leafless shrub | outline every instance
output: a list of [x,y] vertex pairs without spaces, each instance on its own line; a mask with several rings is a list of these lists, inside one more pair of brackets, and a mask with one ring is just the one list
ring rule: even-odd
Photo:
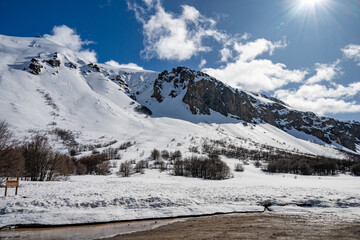
[[110,162],[108,161],[103,161],[103,162],[97,165],[96,164],[96,169],[95,173],[98,175],[106,175],[110,173]]
[[0,186],[6,177],[19,177],[23,176],[24,170],[24,159],[22,155],[21,149],[16,145],[16,141],[14,141],[13,134],[10,129],[8,124],[4,121],[0,121]]
[[327,175],[331,174],[334,175],[338,171],[338,166],[335,159],[328,159],[324,157],[318,157],[310,160],[305,159],[307,158],[301,159],[281,159],[269,162],[266,169],[268,172],[289,173],[308,175],[314,174],[321,175]]
[[0,184],[1,186],[3,182],[5,178],[6,177],[22,177],[24,173],[25,168],[24,167],[24,158],[22,154],[21,148],[17,147],[8,147],[8,148],[2,151],[0,151]]
[[157,159],[159,160],[155,160],[153,164],[154,166],[154,168],[159,169],[161,170],[159,171],[163,171],[166,170],[166,165],[164,161]]
[[118,142],[116,141],[118,140],[113,140],[111,141],[110,141],[101,145],[101,147],[107,147],[112,145]]
[[10,131],[8,123],[7,123],[4,121],[0,121],[0,151],[2,151],[9,147],[9,146],[13,145],[13,133]]
[[25,177],[33,181],[57,180],[62,176],[66,176],[74,172],[74,165],[72,159],[65,155],[58,153],[54,152],[49,145],[48,140],[44,135],[38,135],[33,136],[31,141],[23,144],[22,148],[22,152],[25,162]]
[[260,168],[262,165],[260,161],[256,161],[255,160],[254,165],[256,168]]
[[25,143],[23,146],[23,154],[25,161],[26,177],[33,181],[42,181],[46,180],[46,176],[50,159],[51,161],[51,149],[49,145],[46,137],[42,135],[35,135],[30,142]]
[[124,150],[132,146],[134,144],[130,141],[129,141],[127,142],[126,142],[120,145],[119,149],[122,150]]
[[126,161],[122,163],[121,163],[119,171],[122,175],[124,177],[129,177],[130,175],[130,173],[132,169],[131,163],[127,161]]
[[159,150],[155,149],[154,148],[151,152],[150,157],[151,159],[157,161],[155,160],[159,160],[160,156],[160,154]]
[[87,169],[86,165],[85,165],[79,161],[78,161],[76,162],[75,163],[76,169],[76,173],[79,175],[83,175],[87,173]]
[[148,168],[148,162],[147,162],[143,160],[142,160],[138,162],[137,162],[135,166],[135,172],[138,173],[144,174],[145,172],[145,168]]
[[[86,156],[79,159],[78,160],[81,164],[85,166],[86,170],[85,173],[87,174],[91,174],[104,175],[109,173],[110,169],[110,167],[107,156],[104,154],[94,154],[96,155]],[[103,169],[106,167],[107,167],[105,170]],[[106,162],[108,163],[103,163]]]
[[351,170],[352,174],[354,174],[356,176],[360,176],[360,163],[355,163],[357,164],[352,165]]
[[230,168],[224,162],[220,160],[219,156],[215,155],[210,155],[206,158],[202,157],[196,157],[194,156],[183,160],[179,159],[175,160],[174,165],[174,174],[180,176],[187,176],[207,179],[218,180],[226,179],[231,177]]
[[55,128],[52,132],[53,133],[59,137],[63,142],[66,146],[76,146],[77,144],[76,140],[75,139],[75,134],[70,130],[63,129],[59,128]]
[[93,155],[101,153],[100,152],[100,151],[96,149],[94,149],[94,151],[93,149],[91,153],[93,154]]
[[46,104],[50,106],[54,111],[59,111],[59,107],[57,106],[51,97],[49,93],[45,92],[45,90],[37,89],[38,92],[44,97]]
[[52,152],[50,157],[48,166],[48,170],[46,180],[49,181],[59,180],[75,172],[75,166],[71,158],[66,155],[54,152]]
[[164,160],[168,160],[170,156],[169,152],[166,150],[162,150],[161,152],[161,156]]
[[182,158],[182,154],[180,150],[177,150],[173,152],[170,152],[170,160],[174,161],[177,160],[181,159]]
[[119,149],[118,148],[114,148],[110,147],[104,150],[103,151],[104,154],[106,154],[108,159],[121,159],[121,157],[119,153],[118,154]]
[[200,153],[199,150],[197,146],[190,146],[189,149],[190,152],[196,153]]

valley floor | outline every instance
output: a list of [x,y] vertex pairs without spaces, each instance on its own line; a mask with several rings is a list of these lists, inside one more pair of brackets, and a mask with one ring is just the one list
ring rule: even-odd
[[171,239],[184,239],[188,240],[209,239],[308,239],[328,240],[343,239],[353,240],[358,239],[360,231],[360,221],[349,222],[340,220],[335,217],[311,214],[278,214],[262,213],[260,214],[234,214],[223,216],[218,216],[195,218],[162,226],[151,230],[143,231],[121,235],[108,239],[111,240],[129,240],[134,239],[139,240],[144,239],[148,240]]
[[[241,212],[260,211],[264,210],[263,204],[269,201],[272,205],[269,209],[275,212],[295,213],[300,212],[334,215],[348,219],[360,219],[360,178],[348,175],[329,176],[323,177],[286,174],[273,174],[265,173],[251,164],[245,166],[245,172],[234,172],[234,177],[228,180],[216,181],[173,176],[167,172],[160,173],[157,169],[146,169],[145,174],[135,174],[128,178],[119,177],[116,172],[119,168],[114,168],[112,174],[107,176],[71,176],[68,181],[48,182],[29,182],[21,181],[18,196],[14,196],[14,189],[8,190],[8,197],[0,196],[0,227],[21,224],[47,224],[52,225],[82,223],[90,223],[111,221],[206,214],[218,212]],[[239,161],[228,159],[224,161],[230,166]]]

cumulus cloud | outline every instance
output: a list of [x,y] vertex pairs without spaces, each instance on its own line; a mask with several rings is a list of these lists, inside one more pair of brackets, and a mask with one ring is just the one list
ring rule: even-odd
[[144,70],[144,68],[134,63],[123,64],[119,64],[119,63],[113,60],[111,60],[104,63],[110,66],[116,67],[127,68],[137,70]]
[[345,47],[341,49],[344,55],[348,58],[352,59],[357,62],[360,67],[360,45],[352,44],[350,44]]
[[220,50],[221,58],[221,62],[228,62],[228,60],[232,58],[232,51],[228,48],[224,47],[226,48],[224,48]]
[[240,43],[242,42],[235,42],[234,47],[235,50],[240,54],[239,59],[241,61],[250,61],[254,59],[258,56],[268,51],[270,55],[272,55],[275,49],[278,48],[283,48],[287,46],[285,39],[282,40],[284,41],[272,42],[267,40],[262,38],[263,39],[258,39],[252,42]]
[[203,68],[206,64],[208,62],[204,59],[201,59],[200,63],[198,67],[199,67],[199,69]]
[[317,83],[323,81],[330,81],[342,72],[340,72],[341,68],[339,66],[340,60],[338,60],[333,63],[329,64],[323,64],[317,63],[315,64],[316,68],[315,67],[316,74],[308,79],[307,82],[307,84],[312,84]]
[[298,82],[302,81],[307,73],[306,71],[296,70],[290,70],[286,69],[286,65],[279,63],[274,64],[271,60],[261,59],[259,60],[253,60],[249,62],[244,62],[238,59],[236,62],[228,63],[225,67],[217,69],[211,68],[205,68],[203,71],[233,87],[251,91],[269,91],[277,89],[291,82]]
[[142,55],[147,59],[155,57],[159,59],[174,60],[182,61],[183,60],[187,60],[201,52],[205,52],[210,51],[210,47],[204,45],[203,41],[206,37],[215,39],[217,41],[223,41],[226,37],[225,35],[214,28],[215,20],[205,17],[194,7],[186,5],[182,5],[182,12],[179,16],[165,11],[159,0],[144,0],[145,6],[142,6],[135,2],[128,2],[129,9],[133,10],[138,21],[142,23],[143,27],[144,41],[145,48],[142,52]]
[[290,90],[284,89],[276,91],[275,96],[281,99],[291,106],[296,108],[300,110],[308,111],[312,111],[320,114],[331,113],[347,113],[360,112],[360,104],[355,101],[347,100],[351,97],[353,97],[360,92],[360,82],[352,83],[347,86],[339,85],[329,88],[325,86],[319,84],[309,85],[303,85],[297,90]]
[[[245,90],[256,91],[271,91],[284,86],[291,82],[298,82],[302,81],[307,73],[306,71],[298,70],[291,70],[287,69],[286,65],[281,63],[274,63],[267,59],[256,59],[259,55],[266,53],[272,55],[275,49],[279,48],[283,48],[287,46],[285,39],[277,42],[272,42],[265,39],[258,39],[254,41],[248,41],[244,43],[241,41],[235,41],[227,48],[221,49],[221,60],[227,63],[223,66],[219,68],[205,68],[203,71],[216,78],[230,85],[231,86]],[[229,47],[233,47],[233,51],[236,56],[234,61],[228,62],[228,60],[232,58],[232,52]]]
[[96,62],[96,53],[93,51],[87,50],[83,50],[83,46],[86,45],[93,43],[94,42],[88,41],[83,41],[79,35],[72,29],[65,25],[60,25],[62,26],[54,26],[53,30],[51,35],[47,34],[44,35],[44,38],[46,38],[51,41],[59,45],[70,49],[78,52],[91,62]]
[[347,85],[337,84],[334,80],[341,70],[340,65],[339,67],[340,60],[338,60],[333,63],[325,64],[316,63],[315,74],[306,80],[305,83],[294,90],[286,89],[277,90],[274,95],[282,100],[291,106],[300,110],[317,112],[318,114],[335,113],[347,113],[360,112],[360,104],[354,100],[350,99],[356,99],[356,95],[360,93],[360,82],[355,82]]

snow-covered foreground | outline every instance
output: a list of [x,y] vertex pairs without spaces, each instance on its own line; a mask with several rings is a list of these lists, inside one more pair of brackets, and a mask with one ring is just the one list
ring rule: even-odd
[[[273,203],[272,209],[277,212],[308,212],[332,214],[349,218],[360,219],[360,178],[346,175],[322,177],[312,176],[297,176],[290,174],[267,174],[251,165],[246,165],[243,173],[234,173],[234,178],[228,180],[216,181],[181,177],[177,177],[165,172],[161,173],[157,170],[146,170],[145,174],[136,174],[128,178],[122,178],[114,174],[107,176],[73,176],[66,182],[21,182],[18,196],[13,196],[13,190],[8,191],[10,196],[0,198],[0,226],[20,224],[63,224],[97,222],[119,220],[151,218],[235,211],[261,211],[265,208],[260,204],[267,200]],[[296,205],[308,202],[313,207],[300,207]],[[230,166],[237,161],[225,160]]]
[[[239,120],[233,116],[225,116],[213,111],[208,115],[192,114],[188,105],[181,100],[186,91],[179,90],[177,99],[170,96],[173,83],[164,83],[163,92],[167,96],[161,104],[153,97],[154,85],[159,73],[151,71],[124,68],[98,63],[91,63],[83,54],[63,47],[45,38],[19,38],[0,35],[0,120],[8,122],[18,140],[27,140],[35,133],[46,134],[53,149],[66,154],[77,144],[67,145],[54,133],[56,129],[69,130],[78,145],[90,145],[100,151],[106,150],[103,144],[112,142],[111,148],[119,148],[121,144],[130,141],[133,146],[121,151],[121,159],[110,176],[72,176],[67,182],[21,182],[18,196],[13,196],[13,189],[9,190],[9,197],[0,196],[0,226],[16,224],[64,224],[161,217],[221,212],[263,210],[262,203],[268,200],[273,203],[272,209],[276,211],[311,211],[323,213],[327,212],[350,217],[360,218],[360,178],[343,175],[331,177],[297,176],[286,174],[266,174],[250,165],[245,166],[245,173],[234,173],[234,178],[222,181],[213,181],[172,176],[170,173],[147,169],[145,174],[133,175],[129,178],[122,178],[116,175],[121,160],[149,161],[150,152],[155,148],[169,151],[180,150],[184,158],[193,155],[189,148],[201,148],[203,143],[215,140],[250,150],[268,151],[269,147],[293,153],[332,157],[342,159],[348,156],[337,150],[343,146],[323,142],[311,135],[292,129],[282,130],[266,123],[251,124]],[[143,105],[153,111],[150,117],[137,109]],[[80,150],[78,157],[92,154],[90,149]],[[239,160],[225,159],[231,169]],[[252,95],[257,101],[265,103],[272,100]],[[38,66],[38,72],[33,72],[34,67],[30,68],[31,64]],[[58,66],[53,65],[50,60],[60,61]],[[313,205],[311,207],[300,207],[295,204]]]

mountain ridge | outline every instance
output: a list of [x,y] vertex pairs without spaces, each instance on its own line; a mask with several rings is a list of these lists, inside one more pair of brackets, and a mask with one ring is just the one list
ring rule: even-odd
[[[203,114],[210,115],[210,109],[211,109],[225,116],[232,115],[243,121],[255,123],[263,121],[284,130],[290,130],[293,128],[316,137],[325,142],[330,144],[334,142],[352,150],[356,150],[356,144],[360,144],[360,123],[355,121],[351,123],[337,120],[333,118],[325,117],[319,117],[315,114],[311,112],[302,112],[291,108],[280,100],[255,93],[250,94],[230,87],[210,76],[199,71],[194,71],[187,67],[178,67],[169,72],[166,70],[159,74],[154,83],[154,90],[152,95],[160,104],[164,98],[161,90],[163,82],[173,83],[174,87],[168,95],[173,98],[177,97],[179,88],[186,89],[186,93],[182,99],[184,103],[189,105],[190,111],[194,114]],[[270,101],[260,101],[257,97],[264,97]]]
[[[9,37],[1,35],[0,51],[4,57],[0,61],[0,103],[3,114],[1,118],[14,126],[15,130],[25,136],[32,129],[50,129],[57,127],[83,132],[84,137],[80,141],[89,141],[89,138],[110,138],[134,140],[142,137],[141,147],[152,149],[157,144],[168,146],[167,142],[179,135],[197,134],[205,138],[230,137],[234,141],[251,137],[253,141],[291,150],[299,148],[301,152],[319,155],[338,155],[332,146],[359,152],[358,145],[358,138],[344,134],[346,140],[350,139],[348,144],[341,145],[332,140],[330,143],[296,128],[286,129],[286,123],[280,118],[275,117],[271,110],[286,111],[291,108],[279,100],[260,94],[235,90],[206,74],[183,67],[176,68],[172,71],[156,72],[152,71],[118,67],[89,61],[83,54],[58,45],[44,38],[29,38]],[[160,93],[164,101],[159,102]],[[259,115],[265,112],[265,119]],[[232,105],[227,99],[235,101]],[[344,126],[354,124],[345,122]],[[300,116],[293,115],[294,120]],[[274,109],[268,108],[275,105]]]

